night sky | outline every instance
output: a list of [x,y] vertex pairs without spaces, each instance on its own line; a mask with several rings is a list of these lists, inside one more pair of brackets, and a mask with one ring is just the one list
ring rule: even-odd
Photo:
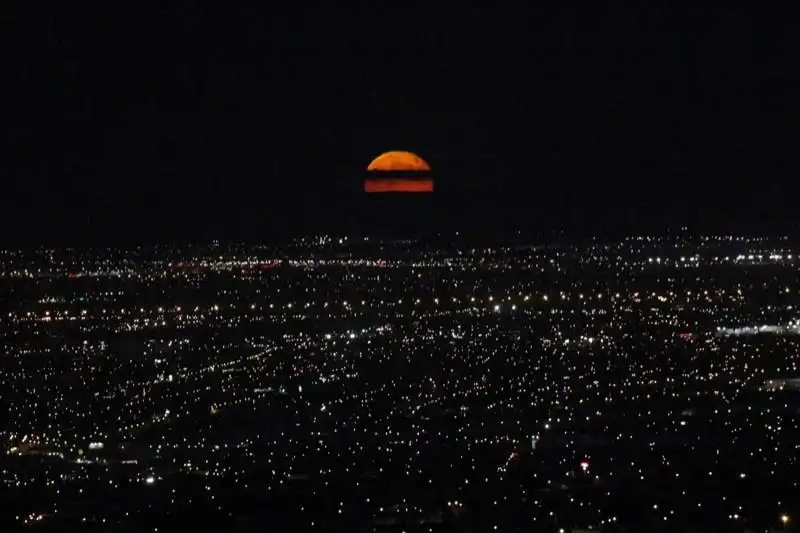
[[[248,10],[197,2],[170,2],[171,8],[83,10],[68,3],[3,14],[0,150],[2,240],[25,243],[176,241],[207,238],[254,240],[307,231],[352,231],[413,218],[421,226],[494,230],[558,228],[636,233],[669,225],[740,231],[778,230],[794,224],[800,139],[800,38],[790,13],[748,10],[669,11],[652,7],[625,10],[437,7],[293,8],[263,2]],[[432,198],[377,199],[364,197],[362,186],[366,166],[373,157],[392,148],[420,154],[433,168],[437,189]]]

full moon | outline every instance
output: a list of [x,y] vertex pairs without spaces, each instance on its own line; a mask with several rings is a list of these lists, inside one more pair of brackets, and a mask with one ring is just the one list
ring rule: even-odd
[[368,176],[364,183],[365,192],[370,193],[404,192],[423,193],[433,192],[433,181],[431,177],[431,169],[427,162],[419,156],[409,151],[388,151],[374,158],[367,167]]

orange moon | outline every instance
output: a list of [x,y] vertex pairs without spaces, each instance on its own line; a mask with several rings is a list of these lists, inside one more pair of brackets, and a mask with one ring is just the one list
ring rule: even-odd
[[384,153],[373,159],[367,168],[368,171],[431,171],[430,166],[420,157],[412,152],[404,151],[390,151]]
[[375,158],[367,167],[368,177],[363,185],[366,193],[384,193],[397,192],[426,193],[433,192],[433,181],[431,177],[431,169],[427,162],[419,156],[411,152],[405,151],[388,151]]

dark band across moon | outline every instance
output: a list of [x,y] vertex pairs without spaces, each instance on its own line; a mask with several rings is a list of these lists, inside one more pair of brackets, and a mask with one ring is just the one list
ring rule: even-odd
[[402,151],[390,151],[382,154],[375,158],[369,165],[367,169],[367,176],[364,183],[364,189],[366,193],[389,193],[393,192],[412,193],[428,193],[433,192],[433,181],[430,166],[420,157],[412,152]]

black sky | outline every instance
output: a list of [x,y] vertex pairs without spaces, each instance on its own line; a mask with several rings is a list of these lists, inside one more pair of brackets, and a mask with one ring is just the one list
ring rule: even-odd
[[[644,228],[684,224],[747,231],[793,225],[798,169],[798,125],[800,118],[800,39],[788,13],[723,9],[674,12],[653,7],[619,10],[433,7],[293,8],[265,3],[246,9],[195,2],[175,3],[161,9],[81,9],[71,4],[3,15],[2,150],[2,237],[8,241],[48,242],[136,240],[245,239],[301,231],[348,229],[386,217],[412,217],[453,227],[565,227],[636,232]],[[433,166],[437,185],[435,198],[383,208],[361,194],[364,167],[379,152],[396,148],[416,151]]]

